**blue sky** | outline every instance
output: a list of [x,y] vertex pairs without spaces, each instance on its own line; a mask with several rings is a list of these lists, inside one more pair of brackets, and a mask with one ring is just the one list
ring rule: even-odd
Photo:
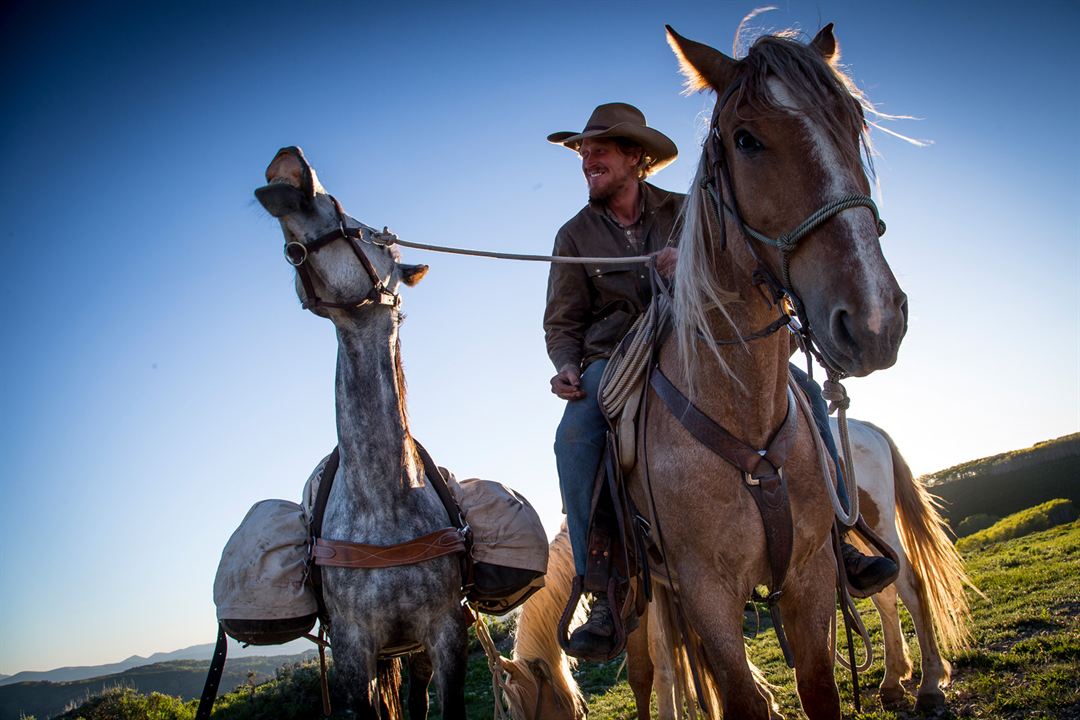
[[[299,309],[277,226],[251,198],[278,147],[301,144],[326,185],[354,216],[414,241],[546,253],[556,230],[585,200],[575,156],[543,141],[550,131],[580,128],[595,104],[631,101],[680,146],[682,158],[655,178],[663,188],[687,189],[710,96],[684,97],[662,25],[729,52],[735,28],[752,3],[415,4],[319,3],[100,3],[7,4],[0,19],[0,64],[6,100],[0,140],[6,167],[0,178],[7,270],[0,296],[6,340],[0,363],[5,401],[0,446],[0,540],[2,544],[0,673],[104,662],[213,640],[211,585],[221,547],[252,502],[267,497],[297,498],[312,465],[334,445],[332,325]],[[791,2],[757,19],[765,29],[796,26],[809,33],[834,20],[848,70],[884,111],[921,117],[894,128],[934,143],[921,149],[878,134],[885,253],[912,303],[910,329],[895,368],[849,384],[854,414],[888,429],[918,473],[1080,430],[1080,258],[1077,60],[1070,33],[1080,17],[1073,2],[961,3]],[[548,391],[549,368],[540,327],[547,268],[412,252],[405,259],[432,265],[427,279],[406,292],[403,344],[413,431],[458,476],[482,476],[512,484],[532,500],[552,530],[560,512],[550,443],[562,406]]]

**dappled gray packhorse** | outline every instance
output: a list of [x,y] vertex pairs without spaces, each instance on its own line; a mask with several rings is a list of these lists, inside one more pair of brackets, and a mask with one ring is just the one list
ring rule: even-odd
[[334,323],[339,344],[336,384],[336,409],[340,462],[326,505],[321,535],[338,543],[317,545],[314,553],[347,557],[428,537],[448,552],[426,552],[419,563],[378,567],[329,562],[321,568],[322,586],[335,665],[335,685],[349,708],[361,719],[383,715],[400,716],[395,687],[376,687],[394,675],[385,658],[410,648],[424,651],[410,656],[410,715],[426,716],[428,682],[433,676],[444,718],[465,718],[464,689],[468,622],[462,606],[461,547],[448,524],[448,510],[424,473],[424,463],[408,429],[399,341],[399,286],[418,283],[428,267],[400,264],[395,249],[373,241],[374,231],[345,214],[337,200],[325,192],[299,147],[280,150],[265,172],[268,184],[255,192],[260,204],[281,222],[287,260],[297,268],[296,290],[304,307]]

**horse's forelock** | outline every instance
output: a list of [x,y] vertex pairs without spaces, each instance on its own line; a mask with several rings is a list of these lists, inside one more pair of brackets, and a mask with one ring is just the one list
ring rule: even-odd
[[[838,66],[825,60],[815,47],[795,40],[795,31],[784,32],[758,37],[740,63],[742,84],[739,92],[734,99],[740,111],[755,116],[768,116],[791,111],[771,93],[768,84],[772,77],[783,84],[797,103],[800,111],[816,126],[821,127],[841,154],[844,161],[853,165],[861,163],[868,174],[872,176],[871,149],[865,117],[865,111],[873,111],[873,106],[849,76]],[[859,143],[852,143],[853,137],[859,137]]]

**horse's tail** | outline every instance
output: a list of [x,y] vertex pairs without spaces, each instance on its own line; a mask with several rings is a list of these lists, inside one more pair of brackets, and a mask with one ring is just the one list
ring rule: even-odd
[[[538,695],[547,684],[553,690],[559,706],[567,710],[567,717],[575,720],[586,716],[586,705],[582,694],[572,674],[574,661],[562,652],[557,639],[558,623],[569,596],[575,572],[566,523],[550,544],[548,565],[544,585],[523,604],[515,632],[512,660],[503,660],[502,665],[509,675],[504,691],[510,712],[515,719],[526,718],[534,711]],[[578,625],[584,620],[585,608],[580,605],[570,626]]]
[[[658,669],[666,667],[674,676],[671,689],[657,687],[658,692],[670,693],[669,697],[674,701],[675,717],[682,717],[687,708],[694,716],[698,697],[698,691],[693,668],[697,669],[701,692],[707,705],[709,720],[720,720],[722,716],[722,703],[719,683],[714,675],[699,638],[692,629],[686,628],[687,643],[680,629],[676,612],[669,590],[665,587],[654,585],[653,601],[649,608],[650,617],[655,614],[649,625],[650,647],[654,664]],[[747,662],[759,691],[768,704],[771,718],[781,718],[779,706],[772,692],[775,688],[769,683],[759,668],[747,656]],[[668,674],[661,669],[661,678]]]
[[402,679],[401,674],[401,659],[396,657],[388,659],[378,659],[377,664],[377,684],[379,697],[378,701],[386,720],[403,720],[405,716],[401,702]]
[[892,457],[897,514],[896,521],[902,544],[913,574],[912,581],[920,600],[929,611],[939,643],[945,652],[950,653],[967,648],[971,640],[970,628],[971,612],[965,593],[965,586],[981,593],[965,571],[963,561],[948,535],[948,525],[941,513],[942,502],[913,477],[911,470],[892,439],[885,431],[870,423],[865,423],[888,443]]

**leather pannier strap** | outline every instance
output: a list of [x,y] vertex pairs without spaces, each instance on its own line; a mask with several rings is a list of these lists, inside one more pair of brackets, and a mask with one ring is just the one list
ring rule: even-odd
[[312,554],[316,565],[352,568],[380,568],[409,565],[452,554],[466,552],[466,547],[462,532],[455,528],[445,528],[404,543],[388,546],[371,545],[317,538]]

